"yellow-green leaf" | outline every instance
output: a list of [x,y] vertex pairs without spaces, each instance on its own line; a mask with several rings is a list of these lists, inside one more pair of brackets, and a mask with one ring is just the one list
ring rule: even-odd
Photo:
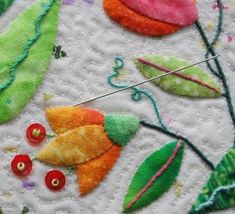
[[52,54],[52,51],[57,34],[58,14],[60,6],[60,0],[39,0],[31,7],[13,21],[3,34],[0,35],[0,113],[0,124],[14,118],[20,113],[33,96],[37,89],[40,85],[48,68]]
[[[221,96],[221,90],[219,84],[207,73],[198,67],[194,66],[179,72],[153,81],[155,84],[165,91],[177,95],[182,96],[186,96],[198,98],[213,98]],[[161,56],[149,55],[144,57],[136,59],[136,64],[137,68],[141,71],[146,78],[150,78],[158,76],[172,71],[191,64],[184,60],[173,57],[165,56]]]

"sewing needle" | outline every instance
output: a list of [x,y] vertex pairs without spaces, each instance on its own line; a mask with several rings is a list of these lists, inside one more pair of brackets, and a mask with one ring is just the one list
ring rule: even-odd
[[110,96],[115,94],[132,88],[138,86],[152,81],[169,75],[179,72],[186,69],[202,63],[212,60],[220,56],[221,55],[216,55],[214,56],[197,62],[183,67],[172,71],[152,78],[146,80],[129,86],[124,88],[107,93],[90,99],[83,101],[73,106],[76,106],[84,104],[90,102]]

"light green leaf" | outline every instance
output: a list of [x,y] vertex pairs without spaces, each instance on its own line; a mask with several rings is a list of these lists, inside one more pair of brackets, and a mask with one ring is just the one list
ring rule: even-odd
[[125,212],[130,212],[145,206],[157,199],[169,189],[176,179],[179,172],[182,161],[184,144],[180,142],[174,141],[167,144],[160,149],[156,151],[152,154],[141,164],[133,178],[127,193],[124,200],[123,207]]
[[232,147],[227,153],[220,162],[215,169],[207,182],[202,189],[201,192],[196,200],[193,205],[190,214],[196,214],[203,213],[211,211],[227,209],[235,206],[235,147]]
[[[203,98],[213,98],[221,96],[221,90],[219,84],[208,74],[196,66],[194,66],[179,72],[153,81],[155,84],[165,91],[176,95]],[[149,55],[144,57],[136,59],[136,65],[139,70],[143,73],[146,78],[150,78],[158,76],[180,68],[191,64],[180,59],[174,57]]]
[[11,6],[14,1],[15,0],[0,0],[0,16]]
[[[33,96],[37,88],[39,87],[48,68],[57,32],[58,16],[60,1],[58,0],[40,0],[16,19],[0,37],[0,85],[2,88],[0,91],[0,123],[5,122],[17,116]],[[11,70],[15,65],[15,75]],[[20,58],[22,61],[16,65]]]

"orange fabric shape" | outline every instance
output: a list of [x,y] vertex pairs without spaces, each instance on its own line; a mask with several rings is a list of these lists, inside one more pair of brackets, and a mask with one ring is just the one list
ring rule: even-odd
[[112,141],[108,137],[102,125],[89,125],[87,126],[83,126],[69,131],[59,136],[47,145],[37,154],[36,158],[41,161],[45,162],[52,165],[61,166],[70,166],[80,164],[86,162],[90,160],[98,157],[107,151],[113,146]]
[[68,106],[64,106],[66,107],[59,107],[47,109],[46,114],[48,121],[50,124],[53,130],[58,134],[62,134],[72,129],[74,129],[80,126],[91,125],[103,125],[104,123],[104,115],[101,113],[97,111],[90,109],[78,107]]
[[120,155],[121,149],[122,148],[114,144],[107,152],[101,156],[95,159],[83,164],[77,166],[77,171],[78,183],[81,196],[82,195],[84,195],[90,192],[97,187],[102,180],[104,179],[107,174],[112,168],[116,162],[116,161]]
[[125,27],[133,31],[137,32],[141,34],[152,36],[161,36],[173,33],[180,29],[180,26],[169,24],[168,23],[155,20],[142,15],[134,11],[129,8],[119,0],[104,0],[104,9],[110,18],[119,23]]

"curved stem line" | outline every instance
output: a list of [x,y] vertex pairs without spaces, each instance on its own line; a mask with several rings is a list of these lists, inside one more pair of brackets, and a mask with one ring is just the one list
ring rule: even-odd
[[145,121],[140,121],[140,124],[144,126],[145,127],[159,131],[167,135],[175,138],[179,140],[182,140],[200,157],[213,171],[215,168],[213,164],[198,148],[190,141],[185,137],[182,135],[178,134],[174,132],[163,128],[153,124],[151,124]]
[[[224,91],[224,96],[226,99],[229,110],[230,115],[233,123],[234,129],[235,127],[235,114],[232,101],[230,90],[228,86],[226,77],[224,73],[219,60],[217,59],[219,58],[215,58],[214,60],[218,71],[221,77],[220,79],[221,79],[223,85]],[[199,21],[198,22],[197,20],[196,25],[200,34],[201,35],[204,42],[209,52],[214,56],[216,55],[216,53],[213,46],[211,46],[208,39],[206,34],[203,29]],[[235,136],[235,131],[234,133],[234,138]]]

